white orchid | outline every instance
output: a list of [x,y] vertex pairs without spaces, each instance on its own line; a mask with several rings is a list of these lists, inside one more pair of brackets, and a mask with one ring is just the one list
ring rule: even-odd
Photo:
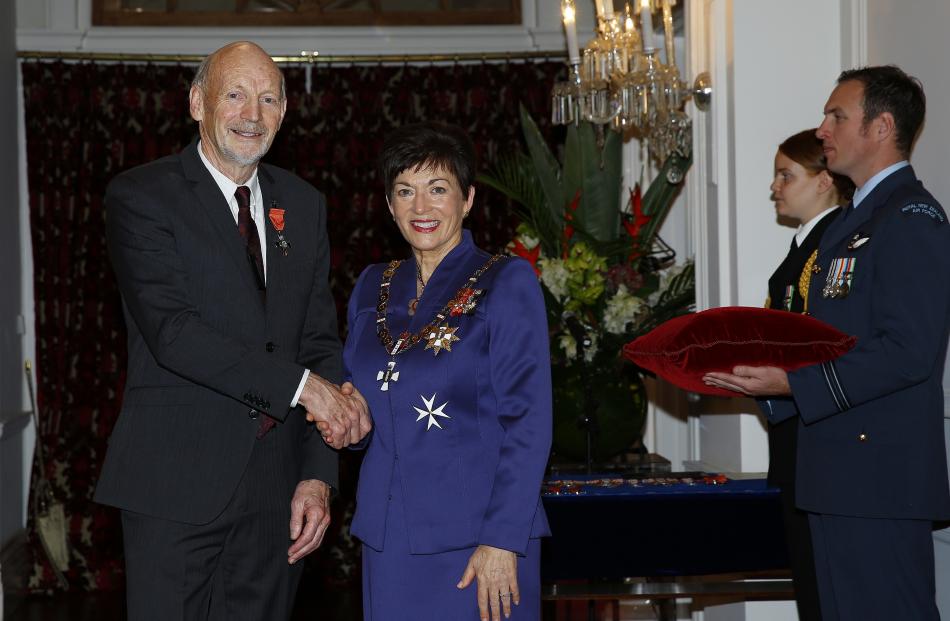
[[643,310],[645,303],[642,298],[632,295],[625,285],[621,284],[615,295],[608,299],[603,317],[603,326],[608,333],[620,335],[626,333],[628,324],[636,321],[637,317]]
[[541,271],[541,280],[550,293],[560,302],[564,300],[568,293],[568,284],[569,273],[563,260],[554,258],[543,258],[538,261],[538,266]]

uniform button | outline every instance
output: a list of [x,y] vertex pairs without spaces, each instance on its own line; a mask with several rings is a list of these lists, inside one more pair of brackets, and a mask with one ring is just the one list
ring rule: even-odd
[[248,415],[250,419],[255,420],[258,418],[259,413],[256,409],[253,409],[249,410]]
[[392,495],[389,495],[388,498],[389,501],[392,501]]
[[867,436],[865,433],[861,433],[860,435],[859,433],[858,440],[861,442],[866,442],[867,440]]
[[821,271],[821,267],[818,265],[813,265],[812,269],[812,273],[815,274],[819,274]]
[[265,346],[265,350],[269,353],[273,353],[276,349],[276,345],[272,342],[267,342]]

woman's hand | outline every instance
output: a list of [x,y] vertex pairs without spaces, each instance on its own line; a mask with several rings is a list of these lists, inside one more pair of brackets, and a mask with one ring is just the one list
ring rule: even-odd
[[501,621],[502,610],[505,618],[511,617],[511,603],[520,604],[520,597],[517,581],[517,558],[515,552],[480,544],[471,556],[457,588],[463,589],[470,585],[473,580],[477,581],[477,597],[481,621],[489,621],[489,609],[491,613],[491,621]]

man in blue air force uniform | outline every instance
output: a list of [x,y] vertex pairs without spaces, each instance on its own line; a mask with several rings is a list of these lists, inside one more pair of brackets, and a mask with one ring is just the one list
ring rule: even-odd
[[797,505],[810,514],[823,621],[846,619],[937,619],[932,532],[933,522],[950,518],[946,449],[943,437],[943,373],[950,330],[950,228],[945,211],[917,178],[907,159],[924,117],[925,99],[919,82],[894,66],[845,71],[827,102],[819,131],[830,170],[850,177],[858,188],[851,203],[827,230],[821,243],[810,290],[811,314],[859,338],[854,349],[835,360],[788,373],[773,367],[736,367],[732,373],[711,373],[705,378],[710,383],[760,397],[767,416],[774,422],[798,415]]

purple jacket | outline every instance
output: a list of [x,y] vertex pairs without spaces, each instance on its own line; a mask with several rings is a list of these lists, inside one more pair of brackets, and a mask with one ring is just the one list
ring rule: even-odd
[[[524,554],[530,539],[550,534],[539,493],[551,442],[552,416],[549,341],[543,297],[532,267],[522,259],[502,258],[480,277],[475,287],[484,290],[473,313],[448,318],[459,340],[437,355],[422,342],[395,357],[398,379],[390,380],[386,392],[377,377],[391,359],[377,337],[377,303],[385,264],[370,265],[359,277],[348,305],[349,334],[344,351],[346,373],[368,401],[374,425],[360,475],[352,533],[371,547],[382,550],[391,484],[401,484],[412,552],[435,553],[485,544]],[[413,259],[404,261],[394,275],[386,315],[390,333],[396,338],[404,331],[418,332],[491,256],[473,245],[469,231],[463,231],[463,240],[443,260],[429,280],[414,317],[408,316],[408,301],[415,296],[416,269]]]

